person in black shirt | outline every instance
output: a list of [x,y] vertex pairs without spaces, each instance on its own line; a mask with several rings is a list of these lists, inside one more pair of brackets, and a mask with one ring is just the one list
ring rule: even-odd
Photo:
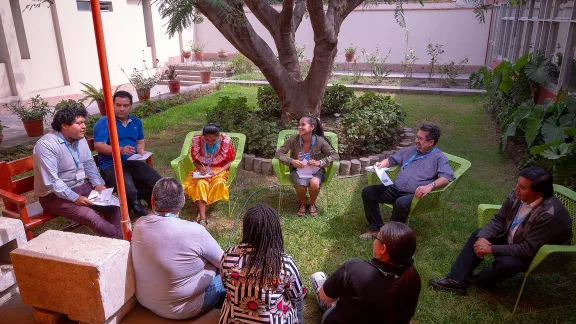
[[354,259],[347,261],[341,266],[322,284],[323,273],[314,273],[311,278],[311,285],[315,288],[321,308],[327,309],[322,319],[322,324],[369,323],[409,323],[415,312],[421,288],[421,279],[413,264],[413,257],[416,247],[416,237],[414,232],[405,224],[398,222],[389,222],[382,226],[379,232],[374,234],[373,251],[374,258],[369,261]]

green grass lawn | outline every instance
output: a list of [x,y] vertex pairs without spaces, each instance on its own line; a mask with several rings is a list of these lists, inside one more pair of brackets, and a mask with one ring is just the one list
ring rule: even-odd
[[[481,203],[501,203],[510,189],[514,187],[517,172],[516,167],[505,161],[498,151],[498,132],[482,107],[481,98],[413,95],[395,95],[396,99],[408,113],[406,125],[415,129],[423,122],[431,122],[440,126],[443,133],[439,143],[439,149],[471,161],[472,166],[439,212],[410,219],[410,225],[418,234],[418,246],[415,265],[422,278],[423,285],[417,312],[414,318],[414,323],[575,323],[576,319],[574,308],[562,308],[533,312],[544,308],[541,301],[556,305],[566,301],[555,294],[548,295],[551,288],[559,291],[560,296],[570,298],[572,289],[564,276],[543,277],[529,282],[522,309],[532,312],[513,316],[497,301],[502,299],[506,307],[512,307],[520,281],[514,278],[494,292],[471,288],[466,298],[433,291],[427,286],[428,279],[445,276],[469,234],[477,227],[477,205]],[[286,251],[294,256],[306,285],[311,274],[317,271],[332,272],[342,263],[351,258],[371,259],[372,241],[362,241],[357,236],[368,229],[363,212],[360,192],[367,182],[365,177],[345,179],[337,179],[323,189],[319,203],[320,216],[299,218],[295,215],[296,197],[292,189],[286,187],[281,212]],[[205,110],[214,105],[220,96],[247,96],[250,105],[255,105],[256,87],[245,87],[229,84],[223,90],[196,100],[187,105],[176,107],[144,120],[148,149],[154,152],[154,165],[163,175],[174,176],[169,162],[178,156],[187,132],[201,129],[205,121]],[[236,214],[249,195],[258,189],[275,184],[275,177],[260,176],[241,170],[231,190],[234,208],[233,216],[228,216],[228,204],[216,203],[208,212],[209,230],[224,249],[227,245]],[[248,206],[256,202],[263,202],[278,208],[279,190],[275,188],[262,190],[253,197]],[[305,318],[307,323],[318,323],[321,318],[312,292],[306,300]],[[182,214],[183,218],[194,220],[197,214],[196,208],[188,201]],[[241,225],[241,220],[232,238],[232,245],[238,241]],[[385,217],[389,217],[389,211],[384,210]],[[549,287],[550,277],[555,282]]]

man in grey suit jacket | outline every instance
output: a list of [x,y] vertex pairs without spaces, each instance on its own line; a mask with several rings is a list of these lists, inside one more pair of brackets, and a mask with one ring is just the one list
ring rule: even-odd
[[[429,283],[435,289],[450,291],[464,296],[469,284],[474,283],[480,286],[490,286],[527,270],[538,251],[544,244],[565,245],[570,245],[572,236],[572,224],[569,213],[554,195],[553,186],[553,179],[550,173],[540,167],[529,167],[520,172],[517,185],[509,195],[497,214],[482,228],[477,230],[471,235],[446,278],[440,280],[432,279]],[[493,254],[495,258],[491,267],[486,268],[477,274],[473,275],[474,270],[487,254]]]

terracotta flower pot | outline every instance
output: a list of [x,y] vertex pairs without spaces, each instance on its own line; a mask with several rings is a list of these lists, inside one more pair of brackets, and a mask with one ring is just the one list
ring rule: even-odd
[[202,61],[204,57],[204,53],[202,52],[194,52],[194,56],[196,61]]
[[207,84],[211,82],[211,71],[200,71],[200,77],[201,81],[203,84]]
[[106,116],[106,112],[105,103],[106,102],[98,100],[96,102],[98,106],[99,111],[102,116]]
[[184,51],[183,50],[182,55],[185,59],[189,59],[191,56],[191,52],[189,51]]
[[168,86],[170,93],[175,94],[175,93],[179,93],[180,91],[181,82],[178,80],[174,80],[176,81],[168,81]]
[[43,131],[43,120],[23,120],[23,124],[27,134],[30,137],[35,137],[42,136],[44,132]]
[[150,90],[147,90],[147,91],[143,93],[137,92],[138,97],[139,101],[147,100],[150,99]]
[[346,62],[350,63],[351,62],[355,59],[354,58],[355,53],[345,53]]

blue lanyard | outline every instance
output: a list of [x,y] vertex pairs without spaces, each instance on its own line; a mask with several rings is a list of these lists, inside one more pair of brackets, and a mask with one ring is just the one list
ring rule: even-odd
[[79,148],[79,144],[77,141],[76,149],[76,153],[78,157],[78,159],[77,161],[70,146],[67,141],[59,131],[58,135],[64,142],[70,153],[75,163],[77,168],[80,166],[80,159]]
[[434,152],[437,148],[435,147],[434,149],[422,155],[417,157],[418,151],[414,153],[410,159],[405,163],[402,165],[401,169],[403,169],[407,166],[413,161],[424,159],[425,157]]
[[179,218],[178,215],[173,214],[171,213],[167,213],[163,214],[157,213],[155,211],[155,215],[164,217]]
[[513,231],[525,218],[528,214],[529,214],[530,210],[526,213],[523,215],[519,215],[521,209],[524,203],[525,202],[521,202],[521,204],[518,210],[514,220],[510,228],[510,231]]
[[301,135],[299,138],[300,147],[300,151],[302,159],[308,160],[308,162],[311,158],[311,153],[316,141],[316,135],[313,135],[309,150],[309,152],[308,153],[304,153],[302,148],[303,146],[303,141]]
[[220,140],[219,138],[216,143],[211,147],[213,147],[209,160],[208,153],[208,146],[204,140],[204,154],[207,166],[208,166],[210,169],[213,163],[214,157],[218,149]]

